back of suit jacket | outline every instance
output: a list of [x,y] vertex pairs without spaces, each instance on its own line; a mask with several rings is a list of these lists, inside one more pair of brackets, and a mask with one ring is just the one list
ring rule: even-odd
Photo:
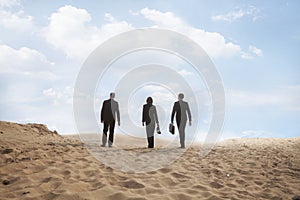
[[108,99],[110,100],[105,100],[103,103],[101,111],[101,121],[104,121],[109,122],[117,120],[120,121],[120,117],[119,108],[118,102],[112,99]]

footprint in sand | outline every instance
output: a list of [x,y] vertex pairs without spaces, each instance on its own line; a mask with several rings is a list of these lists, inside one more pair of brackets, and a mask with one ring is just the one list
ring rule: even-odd
[[120,192],[116,192],[118,193],[115,193],[111,195],[108,196],[108,199],[111,200],[117,200],[126,199],[126,195],[125,197],[124,193]]
[[263,185],[263,182],[259,181],[254,181],[255,184],[259,186]]
[[61,189],[57,190],[55,190],[55,194],[63,194],[67,192],[67,190]]
[[192,197],[191,196],[187,194],[178,193],[176,194],[172,194],[173,197],[174,195],[174,199],[186,200],[190,200]]
[[100,189],[106,186],[107,185],[101,182],[95,182],[97,183],[92,183],[91,188],[92,191]]
[[194,195],[199,194],[199,191],[198,190],[190,189],[186,189],[185,188],[184,193]]
[[172,175],[172,176],[179,179],[186,179],[191,178],[187,176],[179,173],[174,172],[170,174]]
[[146,187],[142,184],[140,183],[139,183],[134,180],[128,180],[130,181],[120,182],[119,181],[119,185],[126,188],[131,189],[138,189]]
[[42,181],[42,183],[47,183],[53,178],[51,177],[46,177],[48,178],[44,178]]
[[67,176],[68,176],[72,173],[70,172],[72,171],[66,170],[62,172],[62,175]]
[[235,188],[238,187],[234,184],[228,183],[227,186],[231,188]]
[[220,188],[224,187],[223,184],[217,183],[219,182],[213,181],[215,182],[211,182],[210,185],[212,187],[216,189],[220,189]]
[[62,162],[66,163],[70,163],[72,161],[69,160],[65,160]]
[[154,187],[157,188],[161,188],[162,187],[161,184],[157,183],[153,183],[155,184],[150,184]]
[[94,177],[97,173],[97,171],[93,170],[88,170],[83,172],[86,176],[90,177]]
[[162,182],[161,182],[163,186],[173,186],[177,185],[177,181],[176,183],[172,178],[167,177],[163,179]]
[[225,198],[220,198],[214,195],[212,195],[206,200],[223,200]]
[[205,186],[199,185],[194,185],[192,188],[203,191],[207,191],[207,188]]
[[164,173],[168,173],[172,171],[172,169],[167,168],[163,168],[157,171]]
[[235,181],[240,185],[243,185],[247,183],[243,180],[239,179]]

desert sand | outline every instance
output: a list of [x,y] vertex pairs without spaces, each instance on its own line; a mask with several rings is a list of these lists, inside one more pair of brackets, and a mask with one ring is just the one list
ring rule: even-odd
[[[109,166],[102,163],[91,155],[84,144],[75,137],[62,137],[56,132],[49,131],[45,125],[37,124],[19,124],[8,122],[0,122],[0,199],[84,199],[117,200],[130,199],[134,200],[161,199],[185,200],[192,199],[208,199],[212,200],[225,199],[300,199],[300,138],[278,139],[234,139],[221,142],[204,158],[199,159],[199,151],[202,145],[195,145],[183,152],[180,158],[158,170],[137,173],[133,172],[125,172]],[[130,152],[137,153],[142,156],[162,150],[162,162],[167,156],[182,150],[172,146],[166,149],[162,148],[164,141],[157,141],[155,149],[142,148],[147,144],[138,145],[129,139],[121,138],[116,135],[115,142],[116,146],[112,148],[104,148],[99,150],[102,154],[107,156],[115,154],[121,155],[127,159],[125,154],[120,153],[120,149]],[[111,160],[112,163],[117,161]]]

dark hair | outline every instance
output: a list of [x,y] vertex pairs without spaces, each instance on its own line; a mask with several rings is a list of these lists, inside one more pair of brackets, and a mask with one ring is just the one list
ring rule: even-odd
[[152,97],[148,97],[146,100],[147,104],[148,104],[152,105],[153,101]]
[[115,97],[115,93],[113,92],[111,92],[110,95],[111,98],[114,98]]
[[182,100],[183,98],[184,100],[184,94],[183,93],[179,93],[178,98]]

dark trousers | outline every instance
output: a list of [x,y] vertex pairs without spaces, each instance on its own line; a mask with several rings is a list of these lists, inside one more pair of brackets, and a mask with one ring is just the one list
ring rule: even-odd
[[115,124],[115,120],[111,121],[104,121],[103,131],[102,142],[103,145],[106,145],[107,139],[107,134],[109,128],[109,139],[108,144],[111,146],[113,144],[114,138],[114,132]]
[[154,136],[149,136],[151,137],[147,137],[148,141],[148,148],[154,148]]
[[155,123],[153,122],[151,123],[146,123],[146,129],[148,144],[148,148],[154,148],[154,139]]
[[188,120],[176,120],[177,125],[179,133],[180,141],[181,148],[182,146],[184,149],[185,145],[185,129],[187,121]]

